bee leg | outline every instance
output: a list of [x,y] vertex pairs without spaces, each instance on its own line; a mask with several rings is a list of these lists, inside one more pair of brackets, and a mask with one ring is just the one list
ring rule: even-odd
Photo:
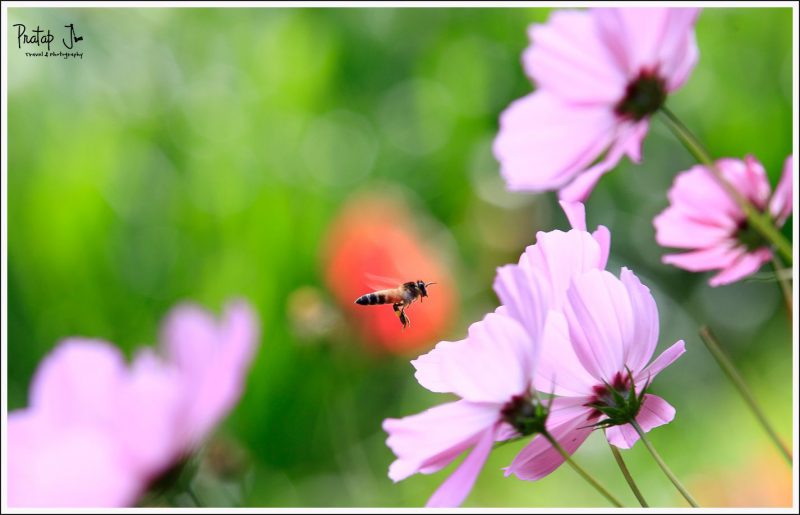
[[410,319],[405,313],[405,308],[404,306],[401,310],[401,321],[403,324],[403,329],[404,329],[409,326],[410,326]]
[[406,316],[404,311],[404,307],[402,307],[402,303],[394,303],[393,306],[394,311],[398,316],[404,329],[408,324],[408,320]]

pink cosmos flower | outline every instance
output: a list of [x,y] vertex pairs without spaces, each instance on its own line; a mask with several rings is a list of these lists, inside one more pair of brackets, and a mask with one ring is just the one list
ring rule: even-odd
[[[611,387],[626,398],[632,388],[639,397],[657,374],[685,352],[684,341],[678,341],[650,363],[658,338],[658,311],[649,291],[630,270],[623,268],[619,279],[608,271],[593,270],[574,276],[567,290],[561,311],[550,310],[546,319],[538,368],[534,380],[535,389],[554,392],[560,402],[555,405],[548,420],[548,430],[568,452],[574,453],[592,431],[591,425],[606,419],[603,410],[593,406],[617,409],[626,408],[614,400]],[[565,460],[543,437],[537,436],[516,457],[506,472],[527,480],[540,479],[556,469]],[[675,409],[660,397],[646,392],[635,419],[645,432],[669,422],[674,418]],[[610,443],[620,448],[629,448],[640,438],[630,424],[609,426],[607,436]]]
[[[468,449],[473,449],[459,467],[439,488],[428,501],[427,507],[457,507],[468,495],[495,441],[501,441],[525,434],[524,425],[536,423],[532,402],[532,388],[546,311],[556,291],[562,288],[570,270],[603,267],[608,254],[601,252],[601,245],[585,231],[554,232],[537,234],[537,244],[529,247],[518,269],[502,268],[497,275],[510,273],[524,281],[525,288],[519,289],[497,281],[494,286],[501,299],[509,302],[470,327],[466,339],[455,342],[441,342],[430,352],[413,361],[418,382],[432,392],[457,394],[459,400],[434,407],[416,415],[384,421],[383,428],[389,435],[386,443],[398,457],[389,468],[389,477],[396,482],[418,472],[428,474],[442,469]],[[550,248],[569,249],[559,257],[564,266],[547,269],[544,262]],[[600,241],[608,242],[607,230],[597,230]],[[580,216],[572,209],[572,217]]]
[[418,472],[433,473],[445,467],[467,449],[473,449],[456,471],[444,482],[428,501],[427,507],[448,507],[461,505],[471,489],[494,443],[515,436],[516,431],[508,422],[526,415],[526,407],[530,406],[530,389],[538,341],[500,308],[497,312],[488,314],[483,320],[470,326],[467,339],[455,342],[440,342],[434,350],[412,362],[417,370],[416,376],[421,385],[434,392],[451,392],[459,396],[459,400],[434,407],[416,415],[384,421],[383,428],[389,435],[386,443],[398,457],[390,467],[388,476],[396,482]]
[[76,338],[63,341],[39,366],[32,382],[29,408],[8,413],[8,501],[10,506],[51,507],[102,507],[131,505],[151,475],[167,466],[174,455],[175,444],[171,427],[177,422],[175,410],[178,393],[176,378],[167,367],[146,351],[140,354],[128,369],[119,350],[106,342]]
[[[757,271],[761,265],[772,258],[772,251],[760,235],[748,226],[745,215],[705,166],[697,165],[677,176],[668,194],[670,206],[654,219],[657,242],[661,245],[691,250],[681,254],[668,254],[663,257],[663,262],[694,272],[720,270],[708,281],[711,286],[729,284]],[[757,208],[770,214],[778,227],[782,226],[792,210],[792,155],[786,159],[781,180],[772,196],[766,174],[761,164],[751,155],[743,160],[725,158],[717,161],[717,166],[727,181]]]
[[[614,403],[607,384],[622,392],[630,390],[632,377],[637,395],[661,371],[684,352],[684,341],[677,342],[648,366],[658,340],[659,324],[657,307],[649,291],[630,270],[623,268],[619,279],[605,270],[610,239],[607,229],[601,226],[591,235],[585,231],[585,212],[582,204],[561,201],[562,205],[574,229],[566,233],[558,231],[537,234],[537,244],[527,248],[517,265],[506,265],[498,270],[495,289],[505,309],[524,326],[536,325],[542,327],[541,343],[532,386],[540,392],[555,394],[556,400],[547,421],[547,429],[569,453],[575,452],[592,431],[591,425],[607,418],[590,404]],[[516,456],[506,473],[528,480],[541,479],[563,463],[563,458],[542,436],[538,436]],[[645,432],[673,420],[675,410],[660,397],[644,393],[642,406],[635,418]],[[629,424],[608,427],[608,440],[617,447],[628,448],[636,442],[638,435]],[[546,285],[548,309],[543,320],[541,312],[531,311],[526,292],[542,287]]]
[[29,407],[8,413],[8,496],[10,506],[61,507],[110,507],[131,505],[153,479],[194,447],[229,410],[241,392],[242,380],[257,340],[258,331],[255,316],[248,306],[240,302],[229,306],[220,325],[192,307],[178,307],[169,318],[164,345],[169,359],[162,359],[148,349],[141,350],[129,367],[117,348],[107,342],[76,338],[64,340],[38,367],[31,386]]
[[183,429],[180,435],[186,448],[191,448],[206,436],[210,431],[237,403],[242,393],[245,378],[256,349],[260,331],[257,317],[248,304],[241,300],[228,305],[221,320],[217,321],[211,314],[196,305],[186,304],[174,308],[167,317],[161,332],[161,347],[167,361],[173,366],[182,386],[181,415]]
[[[600,226],[592,235],[585,230],[584,208],[581,204],[561,202],[574,229],[537,234],[537,244],[528,247],[517,264],[499,268],[494,288],[503,305],[483,320],[471,326],[466,340],[439,343],[434,350],[413,362],[419,383],[432,392],[455,393],[460,399],[402,419],[387,419],[383,428],[390,434],[387,443],[397,456],[388,473],[395,482],[418,472],[431,473],[442,469],[468,448],[473,450],[456,471],[440,487],[429,501],[427,506],[454,506],[461,503],[471,488],[495,441],[533,434],[540,427],[533,391],[555,395],[545,427],[570,452],[574,452],[591,432],[593,424],[608,419],[598,408],[615,408],[609,386],[623,392],[631,387],[631,378],[643,402],[635,418],[646,432],[671,420],[675,410],[660,397],[640,393],[654,376],[684,352],[683,341],[678,342],[648,366],[658,340],[658,314],[653,298],[632,272],[624,268],[620,279],[605,271],[610,241],[608,230]],[[537,479],[554,471],[564,460],[540,435],[519,453],[506,472],[524,479]],[[628,424],[609,428],[608,437],[613,445],[629,447],[639,438]]]
[[694,24],[699,10],[678,8],[599,8],[587,11],[560,10],[553,13],[547,24],[534,24],[529,31],[531,46],[523,53],[523,63],[526,73],[538,86],[535,92],[512,103],[501,115],[499,133],[494,144],[494,153],[501,164],[501,172],[511,190],[542,191],[558,189],[563,200],[583,201],[590,193],[601,176],[614,168],[624,154],[637,163],[641,158],[641,145],[648,129],[649,117],[662,106],[668,95],[683,86],[699,57],[694,35]]

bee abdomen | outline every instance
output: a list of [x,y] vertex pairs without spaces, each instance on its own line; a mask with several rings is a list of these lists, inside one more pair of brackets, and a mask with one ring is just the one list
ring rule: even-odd
[[370,293],[361,296],[354,302],[361,305],[367,305],[384,304],[388,302],[386,295],[381,293]]

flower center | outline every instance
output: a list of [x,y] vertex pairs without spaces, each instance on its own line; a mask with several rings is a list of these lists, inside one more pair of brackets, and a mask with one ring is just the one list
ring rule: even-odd
[[604,383],[593,387],[593,397],[584,405],[593,409],[587,420],[593,420],[605,415],[605,419],[594,425],[606,427],[625,424],[633,420],[639,412],[647,385],[642,390],[638,396],[630,371],[624,372],[617,372],[610,383]]
[[642,70],[637,77],[626,86],[625,96],[615,105],[615,113],[622,118],[638,121],[655,112],[664,104],[667,95],[665,82],[654,71]]
[[[629,393],[629,383],[628,378],[618,371],[614,376],[611,383],[596,385],[592,388],[594,395],[587,405],[599,406],[613,408],[620,408],[623,403],[619,401],[620,398],[624,399]],[[598,407],[596,407],[592,418],[599,417],[602,413]]]
[[505,405],[501,411],[502,419],[513,427],[521,436],[527,436],[536,433],[542,433],[545,429],[545,423],[548,413],[548,407],[535,400],[528,394],[515,396]]
[[765,238],[749,224],[747,220],[742,220],[738,225],[735,235],[738,241],[750,251],[766,246],[767,246],[767,242]]

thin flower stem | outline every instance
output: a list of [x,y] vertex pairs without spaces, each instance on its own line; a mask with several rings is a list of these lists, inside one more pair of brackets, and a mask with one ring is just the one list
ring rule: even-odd
[[635,419],[631,419],[630,424],[636,430],[639,435],[641,440],[651,454],[658,465],[680,493],[692,507],[700,507],[694,499],[671,471],[652,445],[643,430]]
[[786,272],[777,256],[772,256],[772,264],[776,279],[779,285],[784,298],[784,299],[790,324],[792,319],[792,289],[785,273]]
[[646,501],[643,497],[639,489],[629,471],[619,451],[616,447],[606,440],[618,466],[630,488],[633,493],[642,507],[649,507]]
[[749,225],[774,246],[789,266],[793,264],[792,248],[791,244],[775,226],[770,216],[760,211],[745,197],[727,181],[708,152],[694,135],[665,105],[661,110],[664,115],[662,119],[668,127],[678,139],[695,158],[699,162],[707,167],[722,187],[736,203],[745,215]]
[[741,376],[730,359],[724,351],[711,331],[706,325],[700,328],[700,334],[701,338],[726,375],[736,388],[757,419],[779,450],[789,465],[792,466],[792,456],[789,450],[780,439],[777,433],[772,427],[758,403]]
[[194,490],[190,482],[188,485],[187,483],[185,490],[188,495],[191,499],[192,501],[195,505],[195,507],[202,507],[203,505],[200,500],[198,496]]
[[546,432],[541,433],[548,441],[562,456],[569,465],[585,480],[589,483],[603,496],[616,507],[622,507],[623,505],[590,475],[576,463],[572,460],[571,456],[557,441],[550,433],[545,431]]

